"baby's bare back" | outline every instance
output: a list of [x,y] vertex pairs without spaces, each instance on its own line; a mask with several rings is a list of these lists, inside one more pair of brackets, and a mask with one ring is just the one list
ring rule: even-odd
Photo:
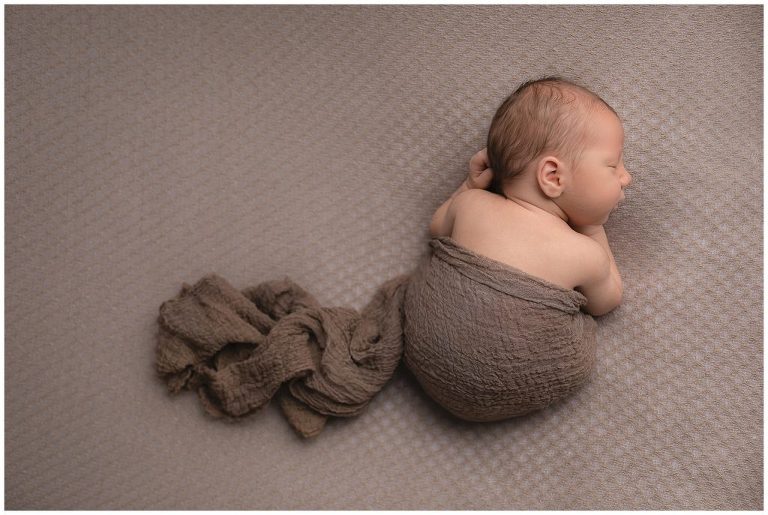
[[570,289],[575,288],[584,282],[586,271],[585,263],[595,246],[584,241],[586,237],[572,230],[563,222],[554,219],[549,215],[532,212],[524,207],[499,195],[483,190],[473,190],[462,194],[462,201],[458,203],[451,238],[460,245],[480,254],[562,287]]

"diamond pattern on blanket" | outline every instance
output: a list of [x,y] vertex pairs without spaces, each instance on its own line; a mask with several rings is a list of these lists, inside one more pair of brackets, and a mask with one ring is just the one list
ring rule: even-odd
[[[6,508],[15,509],[763,509],[762,165],[763,13],[761,6],[563,5],[414,6],[8,5],[6,13],[6,329],[5,338]],[[484,424],[458,422],[429,400],[403,366],[357,418],[330,420],[320,436],[308,443],[297,438],[274,404],[235,425],[208,418],[192,393],[172,400],[152,370],[158,304],[207,273],[216,273],[240,287],[289,276],[327,306],[363,307],[383,280],[411,271],[426,248],[430,215],[461,182],[471,155],[483,146],[490,119],[500,101],[524,80],[550,74],[561,74],[594,89],[621,114],[626,130],[626,164],[635,177],[626,201],[605,227],[626,287],[623,306],[599,320],[596,369],[591,381],[567,401],[523,418]]]

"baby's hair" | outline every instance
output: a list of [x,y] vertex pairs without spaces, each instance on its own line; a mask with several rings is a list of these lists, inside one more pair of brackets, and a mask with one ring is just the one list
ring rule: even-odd
[[494,174],[490,191],[503,195],[503,186],[526,169],[530,163],[545,152],[555,152],[574,163],[583,150],[586,134],[586,114],[602,105],[615,113],[612,107],[596,94],[577,84],[557,76],[550,76],[524,83],[505,99],[494,115],[488,132],[487,145],[488,163]]

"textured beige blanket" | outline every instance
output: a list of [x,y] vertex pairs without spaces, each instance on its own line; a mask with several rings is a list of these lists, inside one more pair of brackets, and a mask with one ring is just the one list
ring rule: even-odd
[[205,277],[191,287],[185,283],[180,294],[160,306],[156,368],[174,394],[185,388],[195,389],[208,414],[233,420],[265,406],[276,393],[289,424],[305,438],[321,432],[329,415],[345,417],[359,414],[392,376],[405,349],[406,364],[432,398],[459,418],[475,421],[498,420],[538,410],[567,395],[587,379],[594,365],[595,321],[578,309],[587,301],[579,292],[567,290],[467,250],[448,238],[431,240],[432,252],[411,275],[400,275],[383,283],[361,313],[345,307],[321,307],[314,297],[287,278],[238,291],[216,273]]

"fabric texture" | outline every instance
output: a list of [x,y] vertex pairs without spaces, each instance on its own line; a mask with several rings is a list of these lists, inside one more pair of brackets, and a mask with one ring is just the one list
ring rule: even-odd
[[172,394],[184,389],[195,390],[209,415],[236,419],[265,406],[281,387],[280,407],[293,428],[305,438],[320,434],[329,415],[348,417],[358,415],[391,378],[405,349],[406,363],[431,398],[459,418],[472,421],[494,421],[521,415],[546,407],[573,392],[589,378],[595,363],[595,321],[580,310],[587,298],[573,290],[567,290],[470,251],[446,236],[429,242],[433,253],[412,275],[400,275],[385,282],[360,314],[350,308],[322,308],[316,299],[290,280],[268,281],[240,292],[216,274],[204,277],[193,286],[183,285],[180,295],[161,304],[155,366]]
[[594,368],[596,348],[596,324],[593,318],[579,309],[588,302],[580,292],[563,288],[473,252],[449,238],[438,238],[429,242],[434,254],[414,275],[407,288],[403,307],[405,343],[404,355],[407,366],[430,396],[456,416],[469,421],[496,421],[542,409],[572,393],[587,381]]
[[194,286],[183,285],[180,295],[161,304],[155,366],[172,394],[184,389],[196,390],[207,412],[215,417],[227,417],[230,421],[265,406],[285,382],[287,387],[281,391],[280,406],[292,427],[302,436],[311,437],[321,433],[328,415],[347,417],[359,414],[392,376],[402,355],[402,299],[408,276],[398,276],[384,283],[361,314],[350,308],[324,308],[309,294],[289,279],[265,282],[240,292],[215,273],[199,280]]
[[[5,5],[5,509],[14,510],[763,510],[763,5]],[[470,156],[484,147],[490,121],[500,102],[525,80],[560,74],[595,91],[620,114],[625,130],[624,161],[634,178],[623,204],[604,226],[625,287],[622,305],[597,321],[595,369],[586,384],[563,400],[525,416],[487,423],[464,422],[434,403],[402,360],[389,381],[357,417],[328,417],[320,437],[304,439],[287,424],[278,400],[234,424],[213,420],[190,390],[173,397],[155,370],[159,304],[213,272],[240,289],[288,276],[324,305],[362,311],[384,280],[412,272],[428,249],[430,217],[466,177]]]

